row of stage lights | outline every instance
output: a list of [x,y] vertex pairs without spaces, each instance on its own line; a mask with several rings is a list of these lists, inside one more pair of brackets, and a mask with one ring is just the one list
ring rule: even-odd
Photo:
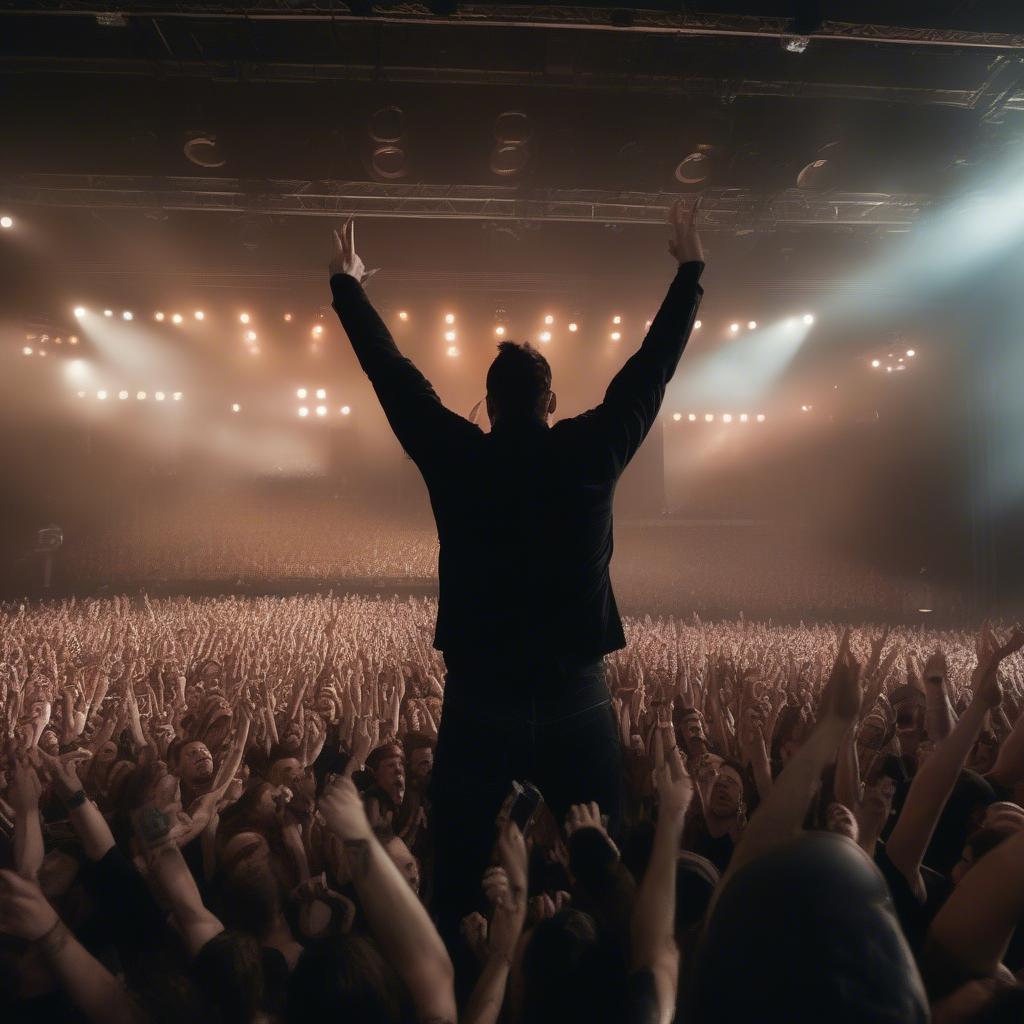
[[[894,353],[890,352],[888,358],[896,361],[885,364],[885,369],[887,373],[897,372],[905,370],[907,366],[906,360],[915,358],[917,353],[915,349],[907,349],[905,355],[896,357]],[[870,365],[873,370],[880,370],[883,365],[881,358],[873,358]]]
[[765,423],[767,418],[763,413],[752,416],[746,413],[742,413],[735,415],[728,413],[721,414],[718,418],[714,413],[707,413],[700,415],[691,412],[685,415],[676,411],[672,416],[673,421],[678,422],[685,420],[690,423],[701,421],[710,424],[718,420],[722,423],[728,425],[734,422],[745,424],[750,422]]
[[[175,402],[181,401],[184,397],[182,392],[178,391],[169,393],[162,391],[156,391],[151,394],[154,401],[162,402],[168,399]],[[113,392],[106,389],[99,389],[93,394],[97,401],[105,401],[115,396]],[[118,400],[125,401],[131,399],[131,392],[126,389],[122,389],[115,394]],[[134,396],[137,401],[146,401],[149,397],[149,393],[144,390],[138,390]],[[78,399],[84,399],[92,397],[93,393],[82,390],[76,392]]]
[[[34,356],[47,357],[48,349],[44,347],[52,341],[56,345],[63,345],[65,338],[61,336],[52,336],[44,333],[39,335],[33,334],[27,334],[25,338],[26,343],[22,349],[23,356],[28,357]],[[79,339],[77,335],[68,335],[67,340],[68,344],[72,346],[78,345]]]

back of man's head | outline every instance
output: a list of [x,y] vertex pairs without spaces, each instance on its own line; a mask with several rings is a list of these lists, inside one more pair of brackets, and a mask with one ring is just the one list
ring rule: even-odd
[[552,379],[550,365],[544,356],[528,343],[505,341],[498,345],[499,351],[487,372],[487,405],[492,421],[509,416],[543,418],[547,412]]

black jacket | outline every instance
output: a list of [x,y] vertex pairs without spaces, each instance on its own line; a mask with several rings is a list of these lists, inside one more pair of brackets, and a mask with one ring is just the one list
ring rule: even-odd
[[691,263],[681,266],[644,341],[611,382],[600,406],[550,426],[539,420],[499,421],[489,433],[444,407],[428,381],[399,350],[357,280],[337,274],[331,280],[335,308],[397,438],[422,473],[428,489],[439,535],[439,609],[434,644],[448,659],[483,656],[498,665],[537,666],[593,660],[626,644],[608,573],[613,549],[612,504],[616,482],[651,428],[691,331],[702,293],[698,282],[704,264]]

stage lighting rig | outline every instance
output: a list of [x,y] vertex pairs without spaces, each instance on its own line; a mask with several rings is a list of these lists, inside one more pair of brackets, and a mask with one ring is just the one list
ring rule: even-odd
[[0,216],[0,229],[8,230],[14,227],[14,221],[12,217],[8,215]]

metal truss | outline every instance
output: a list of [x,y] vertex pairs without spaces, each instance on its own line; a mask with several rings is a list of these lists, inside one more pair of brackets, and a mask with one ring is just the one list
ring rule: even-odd
[[[784,18],[628,9],[593,6],[460,3],[454,16],[439,18],[423,3],[377,1],[370,15],[352,15],[347,4],[332,0],[257,0],[241,3],[208,1],[149,3],[132,0],[104,4],[85,0],[39,0],[35,3],[13,0],[0,14],[77,15],[121,15],[128,17],[240,19],[253,20],[374,20],[383,22],[498,26],[704,36],[779,37],[792,33],[789,22]],[[963,30],[959,29],[863,24],[827,20],[811,39],[882,44],[1013,50],[1024,49],[1024,34]]]
[[681,197],[677,194],[573,189],[517,189],[499,186],[406,184],[351,181],[243,180],[227,178],[110,176],[106,175],[32,175],[0,181],[0,199],[11,204],[108,209],[165,210],[322,217],[355,214],[364,217],[539,222],[581,222],[613,224],[663,224],[670,204],[680,198],[692,205],[700,200],[698,220],[703,229],[741,233],[778,228],[871,229],[884,232],[907,231],[931,202],[928,196],[840,192],[811,192],[794,189],[768,194],[745,188],[713,188]]

